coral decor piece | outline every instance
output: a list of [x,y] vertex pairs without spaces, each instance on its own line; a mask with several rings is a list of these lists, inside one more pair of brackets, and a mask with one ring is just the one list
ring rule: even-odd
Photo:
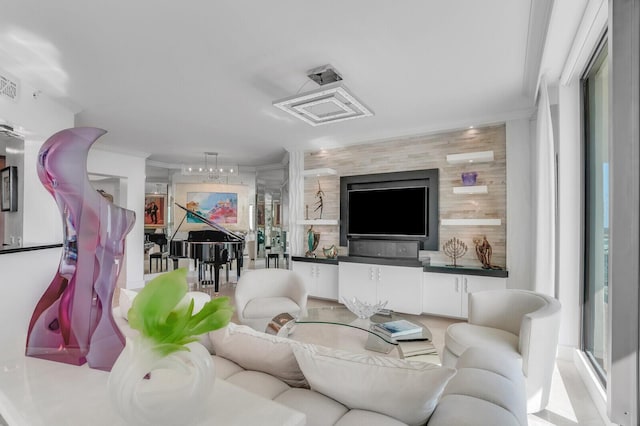
[[449,266],[457,267],[457,259],[461,258],[467,251],[467,245],[463,242],[455,237],[446,242],[443,246],[443,251],[446,255],[452,259],[453,264]]
[[122,264],[125,237],[134,225],[135,212],[113,205],[92,187],[87,175],[87,155],[92,144],[107,131],[87,127],[67,129],[59,132],[50,137],[40,149],[37,166],[38,176],[45,187],[54,197],[62,216],[64,238],[62,255],[58,271],[36,306],[29,325],[25,355],[78,365],[88,362],[91,368],[110,370],[123,348],[125,341],[112,316],[112,300],[117,278]]
[[491,269],[502,270],[502,267],[498,266],[492,265],[491,261],[492,253],[492,248],[485,235],[482,240],[478,237],[473,239],[475,246],[476,254],[478,259],[482,264],[482,269]]
[[194,309],[194,300],[190,299],[189,303],[183,303],[188,287],[185,267],[158,276],[148,283],[136,296],[128,313],[129,326],[140,333],[132,339],[127,338],[125,349],[118,358],[109,376],[108,389],[112,405],[128,425],[150,426],[203,424],[208,411],[210,395],[215,379],[215,366],[208,350],[198,342],[196,336],[225,327],[231,318],[233,310],[227,297],[216,298],[207,302],[197,313]]

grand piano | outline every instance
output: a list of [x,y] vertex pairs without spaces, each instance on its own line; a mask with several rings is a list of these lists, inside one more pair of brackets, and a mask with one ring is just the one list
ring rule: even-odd
[[[175,202],[176,207],[183,209],[186,213],[170,239],[170,256],[174,262],[175,269],[179,258],[192,258],[198,273],[199,285],[214,285],[214,292],[219,292],[219,281],[220,269],[235,260],[237,267],[237,277],[240,277],[243,262],[244,236],[226,229],[196,212],[190,210]],[[212,229],[189,231],[187,240],[176,240],[175,236],[188,216],[207,225]]]

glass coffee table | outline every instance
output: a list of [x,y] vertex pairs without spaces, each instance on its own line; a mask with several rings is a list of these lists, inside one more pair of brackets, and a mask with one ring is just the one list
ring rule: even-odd
[[[345,307],[328,307],[308,308],[296,317],[286,314],[279,314],[268,324],[266,332],[283,337],[292,337],[297,325],[315,324],[332,325],[353,328],[367,333],[367,338],[364,348],[375,352],[388,353],[396,347],[401,358],[417,352],[427,353],[431,351],[435,354],[435,349],[431,343],[432,337],[431,331],[421,323],[408,319],[400,314],[394,313],[387,315],[376,314],[368,319],[360,319]],[[375,324],[393,321],[403,319],[409,321],[421,328],[419,332],[400,336],[393,338],[375,329]]]

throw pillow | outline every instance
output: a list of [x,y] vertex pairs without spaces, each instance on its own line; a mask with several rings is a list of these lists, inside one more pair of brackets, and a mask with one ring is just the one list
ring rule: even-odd
[[295,356],[312,390],[317,391],[338,401],[352,409],[370,410],[392,417],[410,425],[424,425],[434,410],[446,384],[455,375],[455,370],[433,364],[365,354],[358,354],[311,345],[301,345],[293,347]]
[[229,323],[227,327],[209,333],[210,338],[216,355],[220,356],[236,363],[245,369],[264,372],[278,378],[291,386],[309,388],[291,348],[301,344],[292,340],[256,331],[247,326]]

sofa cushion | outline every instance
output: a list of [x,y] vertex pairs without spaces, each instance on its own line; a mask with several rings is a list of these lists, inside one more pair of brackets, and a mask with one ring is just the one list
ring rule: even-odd
[[429,426],[476,426],[480,424],[507,426],[522,426],[527,423],[519,423],[517,418],[510,412],[490,402],[465,395],[446,395],[441,398],[435,411],[429,421]]
[[250,371],[246,370],[232,375],[225,380],[229,382],[245,389],[253,393],[272,400],[290,388],[289,386],[274,376],[258,371]]
[[350,410],[342,404],[326,396],[312,390],[296,388],[291,388],[278,396],[273,400],[294,409],[304,413],[307,419],[307,426],[316,426],[333,425],[346,414]]
[[449,326],[445,334],[445,347],[458,357],[469,347],[478,347],[505,351],[517,354],[518,343],[519,339],[516,335],[506,331],[494,328],[481,326],[465,323],[456,323]]
[[217,378],[226,379],[234,374],[235,374],[245,370],[235,363],[225,358],[214,355],[212,356],[215,369],[215,373]]
[[411,425],[424,424],[432,413],[446,384],[455,373],[454,369],[421,362],[414,362],[387,357],[358,354],[311,345],[300,345],[292,348],[302,370],[312,389],[330,397],[352,409],[371,410],[394,418]]
[[301,307],[288,297],[264,297],[254,299],[248,302],[244,309],[243,314],[244,318],[271,318],[278,313],[297,313]]
[[209,334],[215,354],[232,361],[245,369],[259,371],[275,376],[289,385],[296,387],[309,387],[292,351],[292,346],[300,345],[300,343],[284,338],[255,331],[247,326],[237,325],[230,322],[227,327],[214,331]]
[[482,419],[482,424],[511,425],[527,425],[525,379],[520,366],[520,358],[509,352],[490,350],[483,348],[473,347],[466,350],[458,360],[456,365],[457,373],[455,377],[450,380],[443,393],[435,412],[429,422],[429,426],[452,425],[473,425],[478,424],[478,419]]
[[390,417],[376,412],[353,409],[344,415],[339,421],[335,423],[335,426],[364,426],[362,425],[371,426],[402,426],[406,424]]

